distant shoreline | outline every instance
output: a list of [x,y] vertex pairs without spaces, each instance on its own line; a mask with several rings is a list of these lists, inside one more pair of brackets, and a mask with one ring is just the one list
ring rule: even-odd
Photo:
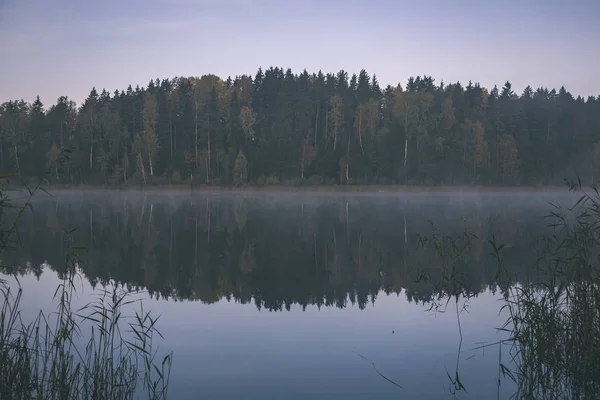
[[314,186],[274,185],[255,186],[251,185],[241,187],[223,186],[212,186],[204,185],[191,188],[188,184],[165,184],[163,185],[129,186],[81,185],[41,185],[43,189],[49,193],[82,192],[122,192],[161,193],[171,191],[175,192],[202,193],[274,193],[278,192],[293,193],[351,193],[374,194],[425,194],[429,193],[450,194],[470,193],[475,194],[516,194],[539,193],[568,193],[568,189],[565,185],[549,186],[455,186],[447,185],[443,186],[395,185],[351,185],[347,186],[329,185]]

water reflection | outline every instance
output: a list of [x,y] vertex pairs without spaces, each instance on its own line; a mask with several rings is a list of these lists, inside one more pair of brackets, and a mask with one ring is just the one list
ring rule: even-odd
[[7,263],[21,270],[41,274],[39,266],[45,262],[60,273],[66,252],[76,246],[84,256],[83,271],[92,284],[112,279],[129,286],[147,288],[155,297],[194,300],[210,303],[226,298],[246,303],[253,299],[258,308],[273,310],[289,309],[292,304],[345,307],[348,302],[364,307],[375,300],[379,292],[400,293],[403,289],[409,301],[429,302],[437,297],[447,275],[447,265],[434,250],[423,246],[423,238],[435,232],[441,236],[460,237],[465,231],[475,234],[460,265],[455,262],[453,279],[468,293],[474,294],[497,285],[497,264],[485,246],[491,234],[505,246],[505,264],[511,277],[525,280],[534,270],[536,241],[545,228],[539,207],[540,199],[517,198],[503,199],[450,196],[393,198],[377,197],[299,196],[282,194],[278,195],[188,197],[175,195],[69,196],[38,201],[34,204],[35,216],[22,221],[22,251]]
[[[287,395],[294,390],[307,396],[336,388],[338,396],[365,395],[398,396],[397,389],[380,380],[358,384],[356,362],[367,365],[361,373],[376,377],[369,362],[404,387],[404,398],[437,398],[445,393],[465,395],[463,383],[472,399],[499,394],[501,399],[518,389],[519,398],[560,398],[560,393],[585,399],[597,392],[598,346],[593,340],[598,321],[595,292],[591,293],[590,278],[575,274],[565,265],[561,271],[540,268],[553,264],[547,222],[540,217],[548,212],[547,199],[571,206],[574,197],[566,195],[461,196],[365,196],[274,194],[181,196],[170,194],[69,195],[36,201],[34,218],[22,220],[22,252],[4,255],[8,271],[41,276],[43,263],[60,274],[67,252],[77,246],[83,258],[82,270],[92,286],[113,280],[131,288],[146,288],[154,300],[169,300],[153,304],[164,313],[168,326],[165,336],[176,352],[172,386],[177,398],[184,398],[196,390],[220,394],[231,378],[239,384],[228,392],[232,399],[251,387],[255,396]],[[310,375],[311,392],[282,375],[285,371]],[[222,373],[207,368],[196,374],[189,371],[200,356]],[[424,310],[446,312],[435,324],[423,318]],[[507,319],[517,326],[507,324],[503,342],[494,333]],[[329,385],[321,375],[346,377],[343,382]],[[530,282],[543,283],[546,289],[522,290]],[[410,308],[394,295],[426,307]],[[256,313],[256,309],[275,311],[291,309],[292,313]],[[570,324],[582,330],[582,335],[567,334]],[[435,385],[419,376],[428,370]],[[559,387],[547,389],[544,379]],[[343,316],[333,311],[345,308]],[[187,321],[193,314],[199,321]]]

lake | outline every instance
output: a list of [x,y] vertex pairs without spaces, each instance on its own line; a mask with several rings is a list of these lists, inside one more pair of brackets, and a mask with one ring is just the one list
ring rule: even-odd
[[[518,387],[505,373],[504,368],[515,370],[510,344],[501,343],[510,333],[499,330],[510,316],[503,306],[507,288],[528,281],[539,274],[538,261],[548,223],[542,217],[553,209],[549,202],[571,207],[577,197],[566,192],[407,193],[226,193],[56,192],[52,196],[38,195],[33,204],[34,215],[24,214],[20,222],[20,250],[4,253],[4,272],[16,272],[23,290],[22,315],[34,315],[40,309],[51,310],[54,291],[65,269],[66,254],[77,248],[83,278],[78,283],[79,305],[112,280],[128,289],[142,290],[143,307],[160,316],[158,326],[165,339],[158,342],[161,349],[174,352],[168,398],[182,399],[211,398],[361,399],[368,398],[436,399],[455,395],[461,398],[509,398]],[[501,247],[502,263],[493,248]]]

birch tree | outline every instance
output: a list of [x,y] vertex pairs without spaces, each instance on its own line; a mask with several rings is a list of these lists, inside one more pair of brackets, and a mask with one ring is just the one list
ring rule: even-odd
[[150,176],[154,176],[153,164],[153,160],[159,149],[158,139],[156,130],[157,110],[157,105],[155,96],[147,92],[146,92],[144,96],[142,111],[142,129],[141,138],[148,161]]

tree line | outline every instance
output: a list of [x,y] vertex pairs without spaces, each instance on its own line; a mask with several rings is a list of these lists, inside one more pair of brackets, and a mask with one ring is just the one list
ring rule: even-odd
[[92,90],[80,107],[65,95],[46,110],[39,97],[30,105],[22,100],[5,102],[0,107],[0,172],[44,179],[52,183],[125,185],[130,184],[188,183],[193,185],[294,184],[449,184],[534,185],[555,184],[574,171],[586,179],[594,180],[600,166],[600,97],[576,98],[562,86],[558,91],[527,86],[519,96],[509,82],[489,90],[476,83],[437,84],[431,76],[411,77],[406,84],[381,88],[375,75],[371,76],[364,70],[351,76],[344,70],[337,73],[293,73],[290,69],[272,68],[257,71],[254,77],[244,75],[224,80],[214,75],[149,81],[148,85],[114,92]]

